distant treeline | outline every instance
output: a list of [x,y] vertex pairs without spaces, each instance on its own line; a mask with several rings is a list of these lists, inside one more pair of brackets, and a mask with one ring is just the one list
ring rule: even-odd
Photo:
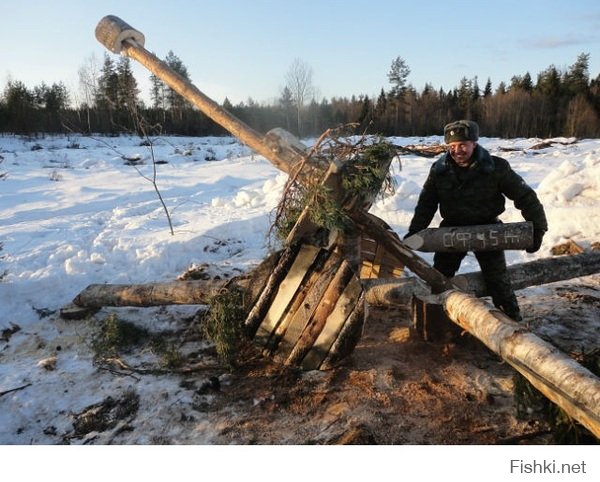
[[[422,136],[440,134],[445,123],[460,118],[467,118],[479,121],[483,135],[490,137],[553,137],[557,136],[600,137],[600,75],[591,80],[589,72],[589,54],[582,53],[565,72],[552,65],[538,74],[535,81],[529,73],[513,76],[509,85],[503,82],[493,88],[490,78],[481,89],[477,77],[471,79],[463,78],[458,86],[447,92],[427,84],[420,92],[406,82],[410,71],[400,56],[393,61],[388,77],[392,87],[388,90],[382,89],[377,98],[364,95],[317,100],[305,97],[311,90],[309,85],[284,88],[278,100],[270,104],[260,104],[252,100],[233,105],[226,99],[222,106],[262,134],[275,127],[282,127],[300,136],[315,136],[332,127],[354,123],[357,131],[388,136]],[[31,89],[18,80],[9,80],[0,99],[0,131],[28,135],[43,133],[97,133],[111,135],[127,132],[196,136],[222,135],[227,133],[152,75],[151,105],[144,105],[128,59],[121,56],[116,63],[106,54],[103,65],[97,72],[91,68],[80,69],[80,92],[70,93],[62,83],[47,85],[43,83]],[[189,78],[186,66],[170,51],[165,61],[184,77]]]

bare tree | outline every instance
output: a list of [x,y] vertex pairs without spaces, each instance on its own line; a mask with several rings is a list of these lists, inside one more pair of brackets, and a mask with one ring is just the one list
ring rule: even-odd
[[98,87],[98,80],[100,76],[100,69],[99,62],[94,54],[93,54],[85,60],[83,65],[78,69],[79,84],[79,88],[83,101],[83,106],[86,110],[88,131],[91,131],[90,110],[94,104],[97,95]]
[[315,93],[315,89],[312,82],[312,78],[313,72],[311,67],[301,59],[295,58],[285,77],[286,87],[289,91],[297,111],[298,135],[302,135],[302,112],[304,105],[314,97]]

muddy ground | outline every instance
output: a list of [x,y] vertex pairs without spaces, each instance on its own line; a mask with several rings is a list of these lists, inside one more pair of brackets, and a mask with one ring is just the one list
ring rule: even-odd
[[363,335],[352,356],[340,366],[330,371],[303,373],[297,370],[281,367],[261,358],[254,359],[232,374],[229,385],[221,388],[216,406],[210,408],[209,418],[219,429],[218,443],[270,444],[489,444],[526,442],[547,443],[546,427],[537,421],[517,419],[512,392],[514,370],[470,335],[464,335],[447,342],[426,342],[411,334],[408,310],[385,311],[372,309]]
[[[411,328],[411,314],[408,306],[397,310],[370,309],[363,335],[351,357],[331,371],[305,373],[276,365],[260,357],[251,361],[232,374],[231,383],[221,389],[216,406],[211,409],[210,420],[220,429],[217,443],[273,444],[556,444],[556,434],[539,413],[531,413],[514,394],[515,370],[471,335],[455,330],[452,336],[440,341],[426,342]],[[523,323],[541,337],[571,354],[588,352],[599,347],[600,301],[600,275],[518,292],[524,318]]]

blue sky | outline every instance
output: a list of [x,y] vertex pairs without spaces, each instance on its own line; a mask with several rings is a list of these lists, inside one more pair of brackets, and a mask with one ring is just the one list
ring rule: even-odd
[[[594,78],[600,74],[600,2],[596,0],[419,1],[307,0],[302,1],[236,0],[201,1],[165,0],[124,1],[22,0],[4,5],[0,33],[0,89],[10,79],[23,81],[30,88],[41,83],[64,82],[71,91],[78,88],[77,71],[92,55],[101,64],[105,50],[94,38],[95,25],[106,14],[117,15],[146,35],[146,48],[162,58],[171,50],[183,61],[197,87],[220,103],[227,95],[234,104],[252,98],[257,101],[270,101],[279,96],[287,71],[296,57],[313,68],[313,82],[321,97],[346,96],[357,94],[377,95],[382,88],[389,89],[387,74],[394,58],[401,56],[412,70],[408,81],[420,91],[427,81],[437,88],[450,89],[458,85],[461,79],[477,77],[481,88],[490,77],[494,88],[502,81],[509,82],[513,75],[529,72],[535,80],[537,74],[552,64],[564,71],[583,52],[590,54],[590,74]],[[143,93],[147,97],[147,71],[136,66],[135,73]]]

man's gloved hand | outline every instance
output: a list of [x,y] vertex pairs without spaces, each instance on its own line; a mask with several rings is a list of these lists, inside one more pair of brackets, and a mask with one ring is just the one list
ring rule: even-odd
[[545,231],[540,229],[534,229],[533,236],[533,245],[529,248],[526,249],[526,252],[530,253],[534,253],[538,251],[540,249],[545,233]]
[[417,233],[413,232],[410,232],[410,231],[408,232],[404,235],[402,239],[404,240]]

